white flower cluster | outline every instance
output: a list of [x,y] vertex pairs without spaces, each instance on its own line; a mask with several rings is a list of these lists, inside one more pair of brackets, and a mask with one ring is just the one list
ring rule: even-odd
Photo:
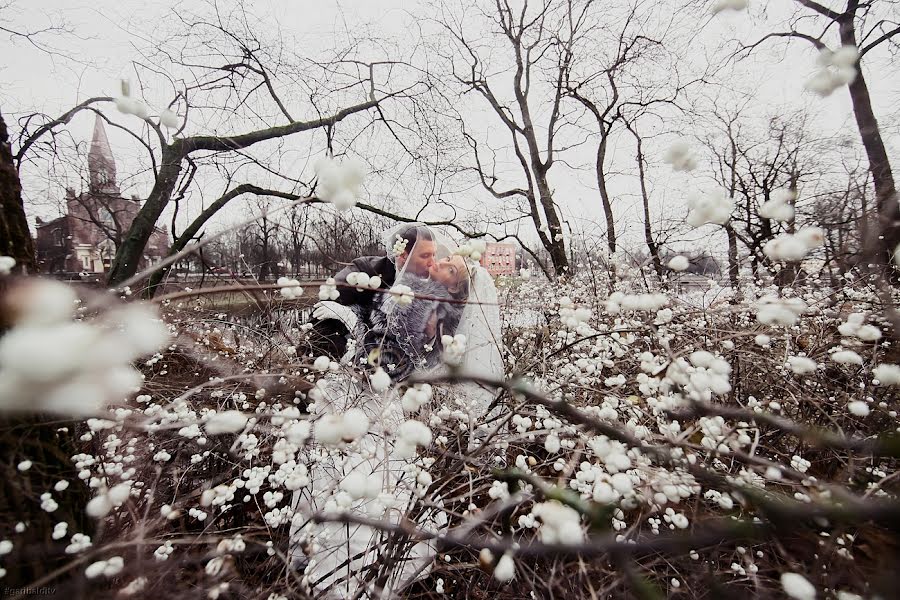
[[146,119],[149,115],[149,108],[140,100],[131,96],[131,85],[130,81],[123,79],[121,82],[121,95],[115,99],[115,103],[116,107],[121,113],[135,115],[142,119]]
[[336,370],[339,366],[339,364],[334,362],[327,356],[322,355],[316,358],[313,364],[313,368],[318,371],[323,372],[331,370]]
[[81,533],[74,533],[71,538],[69,544],[65,549],[65,554],[76,554],[91,547],[93,545],[90,537]]
[[793,326],[799,318],[807,309],[806,303],[802,300],[798,298],[781,298],[773,296],[767,296],[760,299],[757,304],[757,318],[759,322],[766,325],[781,326]]
[[282,297],[289,299],[296,299],[302,296],[304,290],[300,283],[297,279],[293,279],[285,277],[279,277],[276,284],[282,288],[279,291]]
[[688,269],[690,265],[688,258],[682,255],[676,255],[668,261],[667,265],[669,269],[678,272],[684,271]]
[[324,284],[320,285],[318,296],[319,300],[325,301],[329,300],[334,301],[339,297],[339,294],[334,277],[329,277]]
[[408,244],[408,240],[404,238],[398,234],[394,243],[392,247],[392,255],[396,257],[401,255],[406,251]]
[[357,291],[361,291],[364,289],[369,289],[376,290],[380,288],[382,281],[379,275],[371,276],[367,273],[363,272],[352,272],[348,274],[346,279],[348,284],[356,287]]
[[462,334],[456,334],[455,336],[443,335],[441,339],[441,343],[443,348],[443,353],[442,358],[445,363],[449,365],[458,366],[462,363],[466,350],[467,343],[466,336]]
[[876,341],[882,337],[882,331],[873,325],[864,325],[865,315],[862,313],[852,313],[847,318],[846,322],[838,326],[838,330],[841,335],[847,337],[855,337],[863,341]]
[[0,341],[0,410],[44,411],[72,415],[86,415],[101,409],[109,403],[120,402],[140,386],[141,376],[130,364],[137,358],[154,352],[168,340],[168,329],[158,318],[154,309],[144,305],[131,305],[109,311],[92,321],[72,322],[77,297],[71,288],[65,284],[43,280],[33,280],[10,291],[11,303],[16,316],[15,325]]
[[564,296],[559,300],[560,308],[559,312],[561,321],[564,327],[571,330],[577,330],[582,324],[586,324],[592,316],[592,312],[589,308],[583,307],[576,308],[570,298]]
[[10,256],[0,255],[0,275],[9,275],[16,264],[16,260]]
[[784,222],[788,222],[794,219],[795,211],[792,203],[796,198],[796,191],[789,189],[779,189],[774,191],[770,195],[770,199],[759,207],[758,213],[760,217],[767,219]]
[[328,446],[338,446],[342,444],[349,444],[368,433],[370,423],[367,415],[360,408],[352,408],[341,414],[327,414],[318,419],[313,426],[313,431],[317,441]]
[[606,311],[610,314],[618,314],[621,310],[632,311],[646,311],[648,312],[657,311],[665,306],[669,301],[669,297],[662,293],[653,293],[627,294],[617,291],[612,293],[604,304]]
[[463,244],[457,249],[456,254],[467,257],[476,262],[480,260],[482,256],[486,251],[486,242],[482,240],[473,240],[464,244]]
[[542,542],[548,544],[562,544],[573,545],[581,543],[584,539],[584,534],[581,525],[579,512],[570,507],[553,501],[536,504],[533,508],[531,514],[542,521],[538,534]]
[[120,507],[129,498],[131,491],[131,482],[123,482],[111,488],[101,490],[86,506],[86,513],[93,518],[101,518],[105,516],[114,508]]
[[407,306],[411,304],[415,298],[415,295],[410,287],[402,284],[398,284],[391,287],[389,291],[390,293],[395,295],[395,300],[399,306]]
[[[515,564],[511,555],[508,551],[499,559],[492,575],[500,582],[508,582],[515,578]],[[485,549],[481,552],[490,552],[489,550]]]
[[710,7],[710,12],[714,15],[724,11],[733,11],[735,12],[745,10],[749,4],[749,0],[714,0]]
[[417,384],[407,389],[404,393],[401,399],[401,404],[404,412],[411,413],[418,411],[421,406],[429,402],[432,397],[432,389],[431,384]]
[[395,450],[398,457],[403,458],[412,458],[416,456],[416,447],[421,446],[426,447],[431,444],[432,438],[432,431],[423,423],[416,420],[406,420],[398,429],[395,445]]
[[900,365],[886,363],[877,365],[873,371],[875,379],[877,379],[880,385],[891,386],[900,386]]
[[731,389],[729,378],[731,371],[729,363],[722,358],[717,357],[706,350],[692,352],[689,357],[690,364],[682,358],[673,361],[667,370],[667,377],[676,383],[684,387],[691,397],[697,400],[710,401],[713,394],[720,395],[727,394]]
[[850,413],[856,416],[863,417],[867,416],[870,411],[868,404],[864,401],[856,400],[848,403],[847,407]]
[[805,88],[823,97],[829,96],[837,89],[852,82],[857,76],[856,64],[859,58],[859,53],[857,47],[850,45],[845,45],[834,51],[824,48],[820,52],[816,62],[819,66],[816,72],[805,84]]
[[686,222],[693,227],[699,227],[705,224],[714,224],[723,225],[729,220],[734,207],[734,201],[723,188],[717,188],[701,194],[689,197],[687,203],[689,210]]
[[793,373],[800,375],[812,373],[816,371],[818,364],[813,360],[804,356],[792,356],[787,359],[787,364]]
[[663,155],[663,161],[672,166],[673,171],[690,171],[694,169],[698,166],[698,162],[692,151],[690,141],[686,138],[682,138],[670,145]]
[[780,579],[782,587],[786,595],[795,600],[815,600],[817,593],[815,587],[804,577],[800,574],[787,572],[782,574]]
[[373,390],[378,393],[383,392],[389,388],[391,384],[391,379],[387,372],[379,366],[374,373],[370,377],[370,384]]
[[209,435],[217,435],[229,433],[236,433],[242,431],[246,425],[248,420],[248,416],[237,410],[228,410],[221,412],[210,412],[205,421],[204,428]]
[[863,358],[857,353],[855,351],[842,349],[839,348],[837,351],[833,352],[830,356],[833,361],[840,364],[863,365]]
[[349,158],[341,162],[327,156],[318,160],[314,166],[314,170],[318,178],[317,188],[316,190],[318,197],[333,204],[337,210],[342,211],[352,208],[356,205],[360,187],[364,179],[366,170],[365,164],[361,160],[354,158]]
[[177,113],[167,108],[160,111],[159,118],[160,125],[169,129],[178,129],[181,124],[181,118]]
[[342,479],[339,485],[340,489],[348,493],[354,501],[366,498],[371,500],[378,498],[382,491],[382,481],[377,474],[368,474],[358,469],[351,472]]
[[85,570],[85,575],[89,580],[100,576],[107,577],[112,577],[121,572],[124,567],[124,559],[119,556],[114,556],[108,559],[95,562],[89,565]]
[[782,233],[776,236],[765,244],[763,251],[767,257],[774,261],[794,262],[802,260],[809,251],[821,247],[824,243],[824,231],[818,227],[806,227],[793,234],[787,233]]

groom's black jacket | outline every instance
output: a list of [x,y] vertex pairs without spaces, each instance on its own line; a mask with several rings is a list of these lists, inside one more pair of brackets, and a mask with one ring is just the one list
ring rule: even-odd
[[[353,272],[366,272],[370,277],[377,275],[382,279],[380,289],[388,289],[393,286],[396,278],[396,268],[393,262],[385,256],[363,256],[355,259],[334,277],[338,286],[339,296],[336,301],[345,306],[360,305],[367,314],[373,305],[377,291],[367,289],[360,291],[352,287],[347,287],[347,276]],[[302,356],[311,353],[315,356],[326,355],[335,360],[340,360],[346,350],[348,330],[342,322],[336,319],[326,319],[315,322],[307,337],[307,343],[298,348],[298,354]]]

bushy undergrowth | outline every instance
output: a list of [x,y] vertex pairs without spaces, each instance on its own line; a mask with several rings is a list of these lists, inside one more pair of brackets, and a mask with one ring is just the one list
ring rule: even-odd
[[[377,559],[350,575],[364,582],[359,593],[373,596],[390,581],[393,594],[419,598],[684,597],[766,597],[796,590],[795,573],[826,597],[891,597],[897,584],[898,464],[897,412],[900,355],[881,295],[857,282],[835,291],[814,278],[798,289],[768,289],[748,281],[739,291],[715,287],[681,293],[645,287],[647,278],[621,271],[614,283],[589,266],[562,283],[514,280],[501,287],[507,381],[493,382],[495,402],[476,422],[454,396],[453,374],[438,381],[433,375],[376,393],[361,369],[324,363],[293,349],[305,334],[292,310],[271,310],[241,319],[203,311],[186,299],[161,307],[173,337],[166,349],[140,363],[142,390],[102,418],[8,417],[3,424],[4,468],[3,583],[10,587],[46,587],[83,597],[280,598],[315,596],[324,592],[303,571],[325,546],[318,521],[363,522],[382,533]],[[317,489],[323,509],[312,515],[292,510],[292,494],[317,483],[312,472],[326,461],[348,460],[362,435],[327,444],[309,402],[322,402],[318,380],[357,379],[360,403],[397,404],[408,389],[430,383],[431,399],[403,416],[428,426],[430,443],[418,443],[397,487],[366,498],[340,479]],[[393,582],[414,542],[427,540],[434,559],[418,565],[419,577],[401,589]],[[397,513],[372,510],[372,502],[393,502]],[[399,441],[403,433],[386,429],[379,439]]]

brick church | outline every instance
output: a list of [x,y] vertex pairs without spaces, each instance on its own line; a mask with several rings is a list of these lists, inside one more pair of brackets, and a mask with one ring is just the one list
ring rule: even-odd
[[[105,273],[110,267],[118,246],[141,207],[141,200],[135,196],[128,198],[123,197],[116,181],[116,164],[107,136],[103,121],[98,114],[95,121],[93,136],[88,156],[89,190],[77,194],[70,187],[66,193],[66,214],[50,221],[36,220],[36,252],[39,270],[45,273],[95,275]],[[145,249],[139,269],[157,261],[168,253],[169,239],[167,228],[155,229]]]

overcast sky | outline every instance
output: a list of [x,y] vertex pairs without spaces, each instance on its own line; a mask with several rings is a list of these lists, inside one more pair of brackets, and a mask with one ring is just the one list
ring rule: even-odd
[[[65,21],[72,27],[73,35],[46,38],[46,43],[76,60],[53,56],[14,36],[0,35],[0,52],[9,59],[2,63],[4,84],[0,89],[0,108],[9,121],[35,110],[56,116],[85,98],[98,95],[117,95],[120,77],[135,77],[131,63],[165,28],[173,7],[191,7],[193,2],[118,0],[20,0],[0,12],[0,25],[20,31],[40,29],[51,22]],[[308,45],[311,54],[366,28],[374,36],[395,40],[401,45],[415,35],[414,18],[428,13],[420,2],[392,0],[343,0],[339,2],[299,0],[256,0],[243,4],[246,11],[296,43]],[[804,105],[821,116],[817,125],[820,134],[841,133],[857,139],[846,88],[823,100],[802,91],[803,82],[814,69],[815,52],[798,43],[790,53],[771,48],[742,63],[734,73],[734,87],[753,97],[750,112],[762,116],[777,106],[787,111]],[[724,14],[712,19],[698,10],[695,32],[685,32],[681,40],[690,46],[689,61],[719,60],[714,50],[726,40],[736,37],[749,40],[769,31],[786,16],[784,0],[768,3],[751,1],[751,13]],[[685,213],[684,196],[704,182],[701,174],[674,173],[659,160],[659,153],[673,137],[668,134],[648,143],[654,214],[675,218]],[[612,170],[618,173],[612,184],[617,217],[628,241],[639,243],[641,222],[631,139],[621,135],[612,142]],[[550,174],[564,213],[577,229],[585,229],[603,220],[591,173],[572,171],[563,166]],[[892,149],[896,149],[900,77],[884,63],[875,63],[879,72],[868,74],[876,109]],[[46,187],[39,172],[24,173],[27,199],[32,202],[29,216],[54,217],[53,197],[61,188]],[[122,175],[134,170],[142,149],[119,130],[108,131]],[[415,174],[405,173],[392,184],[379,181],[376,193],[401,193],[417,189],[419,182],[398,180]],[[94,116],[85,114],[72,121],[69,130],[76,141],[89,139]],[[127,192],[145,196],[149,190],[149,179],[129,179]],[[593,143],[572,155],[571,162],[589,164],[593,161]],[[462,202],[473,208],[490,200],[475,189]],[[650,135],[672,128],[669,123],[650,126]],[[301,170],[309,157],[309,152],[290,164]],[[659,0],[660,11],[677,5],[673,1]],[[492,120],[486,113],[474,116],[489,127]],[[164,104],[169,99],[162,96],[151,100]]]

